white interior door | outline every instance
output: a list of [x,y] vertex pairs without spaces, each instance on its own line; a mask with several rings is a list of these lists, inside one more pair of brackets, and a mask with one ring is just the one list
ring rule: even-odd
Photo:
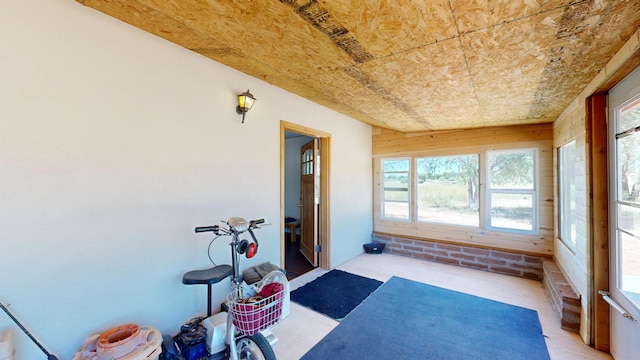
[[611,157],[609,162],[610,205],[610,274],[609,295],[604,297],[610,305],[611,352],[616,360],[640,359],[640,325],[637,320],[640,319],[640,69],[637,70],[610,91],[608,100],[609,112],[609,153]]

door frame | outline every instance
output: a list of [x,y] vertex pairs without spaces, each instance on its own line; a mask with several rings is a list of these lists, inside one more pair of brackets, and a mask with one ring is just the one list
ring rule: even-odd
[[[331,269],[331,259],[330,252],[331,248],[330,233],[330,188],[329,184],[330,174],[330,155],[331,135],[332,134],[282,120],[280,122],[280,224],[284,224],[285,192],[285,131],[289,131],[312,137],[319,139],[321,152],[320,157],[320,190],[321,198],[319,206],[318,239],[321,250],[318,257],[318,266],[325,269]],[[285,265],[285,237],[284,226],[280,226],[280,265],[283,269]]]
[[609,353],[610,349],[610,329],[609,306],[599,294],[599,290],[609,291],[609,235],[608,218],[609,214],[608,171],[608,154],[607,139],[608,135],[607,122],[607,93],[600,92],[592,95],[586,99],[586,147],[588,163],[588,170],[591,175],[588,179],[590,191],[590,230],[591,234],[590,259],[591,266],[588,272],[592,282],[589,296],[592,306],[591,339],[590,344],[598,350]]

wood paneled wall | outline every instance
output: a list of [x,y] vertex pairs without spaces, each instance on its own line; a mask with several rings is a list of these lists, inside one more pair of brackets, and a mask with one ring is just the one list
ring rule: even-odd
[[580,95],[576,97],[553,124],[554,149],[573,139],[576,139],[576,167],[579,171],[576,178],[576,211],[577,221],[576,225],[577,243],[574,249],[570,249],[559,239],[555,239],[554,254],[557,263],[580,294],[583,308],[580,333],[584,341],[592,344],[600,350],[608,351],[609,343],[609,333],[608,324],[609,308],[596,293],[598,289],[606,290],[608,271],[608,246],[607,229],[603,228],[601,219],[605,219],[607,214],[602,214],[601,206],[593,202],[601,198],[607,198],[607,194],[602,194],[602,181],[606,181],[606,174],[598,174],[593,167],[596,154],[602,155],[602,151],[607,151],[594,143],[594,131],[604,131],[595,129],[592,121],[602,122],[605,118],[593,119],[587,113],[587,101],[594,94],[605,93],[640,65],[640,30],[636,32],[587,86]]
[[[553,252],[554,225],[553,216],[553,170],[552,137],[553,133],[551,124],[528,125],[496,127],[473,129],[411,133],[402,133],[376,127],[373,132],[372,150],[373,156],[373,167],[374,231],[379,233],[404,236],[416,239],[432,240],[537,255],[552,256]],[[381,201],[380,197],[381,175],[381,158],[403,156],[435,156],[465,154],[484,154],[488,151],[518,148],[537,148],[539,159],[539,235],[526,235],[507,232],[487,231],[482,223],[479,228],[427,223],[390,221],[381,219]],[[480,197],[486,196],[484,179],[480,178]]]

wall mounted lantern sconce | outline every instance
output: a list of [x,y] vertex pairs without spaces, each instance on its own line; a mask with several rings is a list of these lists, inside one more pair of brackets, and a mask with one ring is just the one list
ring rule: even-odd
[[239,105],[237,106],[236,111],[238,114],[242,114],[242,123],[244,123],[245,115],[252,107],[254,102],[255,102],[256,98],[247,90],[247,91],[239,95],[238,96],[238,101]]

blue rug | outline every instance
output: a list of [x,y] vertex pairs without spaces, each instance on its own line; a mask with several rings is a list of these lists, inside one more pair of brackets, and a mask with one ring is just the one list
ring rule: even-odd
[[441,288],[397,277],[393,277],[381,286],[304,356],[303,360],[350,359],[370,359],[383,360],[387,359],[488,360],[546,360],[550,359],[536,311]]
[[383,283],[377,280],[364,277],[339,270],[334,269],[305,285],[291,292],[290,297],[291,301],[326,315],[336,320],[341,320]]

